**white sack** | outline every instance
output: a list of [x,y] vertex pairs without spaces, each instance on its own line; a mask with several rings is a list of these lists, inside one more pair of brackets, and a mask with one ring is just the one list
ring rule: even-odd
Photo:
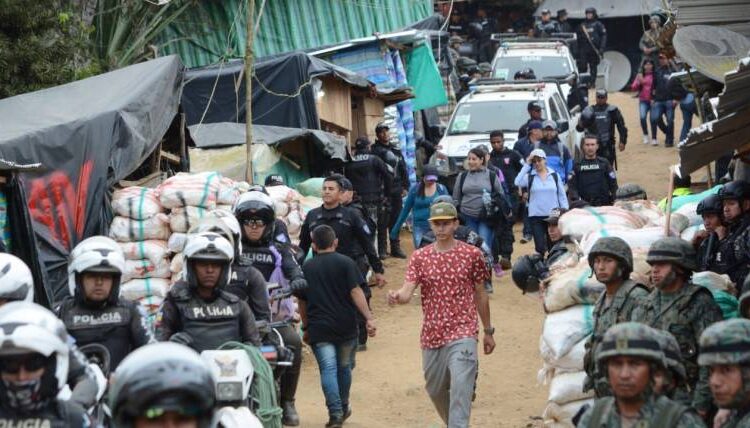
[[134,260],[147,259],[155,264],[161,260],[166,258],[168,254],[167,242],[162,240],[146,240],[148,241],[143,241],[120,243],[119,244],[127,260]]
[[148,279],[134,279],[126,282],[121,285],[120,292],[121,297],[128,300],[136,301],[148,296],[165,297],[170,285],[169,280],[160,278],[150,278]]
[[179,252],[181,253],[176,253],[173,257],[170,264],[170,270],[174,276],[174,274],[179,274],[182,272],[184,264],[184,257],[183,253]]
[[636,200],[634,201],[615,201],[614,206],[631,212],[640,217],[648,224],[654,225],[658,224],[659,219],[665,215],[655,202],[644,200]]
[[[589,337],[589,334],[576,343],[569,352],[558,358],[546,359],[544,360],[545,364],[559,372],[570,372],[581,371],[584,369],[583,365],[583,361],[585,353],[585,345]],[[540,341],[540,353],[543,357],[546,356],[550,357],[554,355],[542,337]]]
[[584,394],[583,390],[583,386],[587,376],[584,371],[570,373],[563,373],[555,375],[550,383],[549,394],[548,401],[554,402],[558,404],[564,404],[589,398],[593,398],[594,394],[593,389]]
[[581,209],[574,209],[563,214],[559,221],[559,226],[563,235],[567,235],[579,240],[588,233],[614,225],[618,225],[635,229],[645,226],[646,222],[643,218],[638,216],[631,212],[617,207],[608,206],[606,207],[589,207]]
[[186,243],[187,237],[187,233],[172,233],[167,243],[168,248],[170,252],[175,253],[181,253],[184,249]]
[[141,304],[149,315],[154,315],[157,313],[163,302],[164,298],[157,296],[147,296],[138,300],[138,303]]
[[595,304],[599,296],[605,289],[604,284],[598,282],[595,276],[591,275],[591,270],[586,259],[582,259],[577,266],[557,271],[550,276],[543,289],[543,301],[544,307],[547,312],[557,312],[569,307],[582,304]]
[[543,413],[544,425],[545,428],[573,428],[572,419],[580,410],[585,405],[593,406],[594,399],[586,399],[583,400],[567,403],[563,405],[559,405],[553,402],[549,402]]
[[706,271],[702,272],[697,272],[693,274],[692,281],[694,284],[703,286],[712,289],[726,292],[735,295],[736,290],[735,285],[731,280],[728,275],[724,274],[721,275],[711,271]]
[[166,258],[154,263],[146,259],[138,260],[126,260],[125,267],[123,274],[122,280],[126,282],[132,279],[139,278],[169,278],[171,275],[169,262]]
[[116,215],[136,219],[146,219],[164,211],[159,200],[158,193],[155,189],[134,186],[118,190],[114,192],[112,202],[112,208]]
[[185,233],[198,224],[204,218],[211,216],[211,210],[202,207],[194,206],[186,206],[188,207],[173,208],[169,216],[170,228],[172,232]]
[[231,207],[236,201],[238,199],[240,192],[236,185],[235,181],[228,177],[222,177],[219,182],[219,190],[217,198],[217,205],[227,205]]
[[652,243],[663,237],[663,227],[657,227],[653,226],[636,229],[620,226],[613,226],[593,231],[584,236],[581,242],[581,246],[585,254],[588,254],[597,240],[602,237],[618,237],[624,240],[631,248],[631,250],[642,249],[648,250]]
[[678,209],[672,212],[676,214],[681,214],[687,218],[690,226],[700,225],[703,221],[702,216],[698,215],[696,211],[698,202],[691,202],[683,205]]
[[547,361],[558,359],[566,354],[581,340],[590,334],[593,330],[592,305],[578,305],[563,310],[559,312],[552,313],[547,315],[544,322],[542,339],[545,343],[548,355],[541,355]]
[[698,232],[706,230],[703,224],[698,225],[693,225],[688,227],[680,233],[680,238],[689,242],[692,242]]
[[169,219],[167,215],[161,213],[144,220],[134,220],[126,217],[118,216],[114,217],[110,229],[109,236],[119,242],[126,242],[152,240],[167,240],[171,233],[169,226]]
[[221,175],[215,172],[204,172],[200,173],[180,173],[164,181],[159,187],[160,201],[165,208],[171,209],[188,206],[199,206],[207,208],[214,208],[219,198]]

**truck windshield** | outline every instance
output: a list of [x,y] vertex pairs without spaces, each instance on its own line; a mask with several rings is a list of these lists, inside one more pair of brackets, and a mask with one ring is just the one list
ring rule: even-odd
[[493,69],[493,77],[500,79],[513,80],[515,73],[523,69],[528,68],[532,69],[537,79],[552,77],[568,76],[572,71],[567,58],[555,56],[546,56],[530,55],[526,56],[501,57],[496,59]]
[[[494,130],[517,130],[528,120],[529,116],[527,110],[529,100],[504,100],[500,101],[489,101],[459,104],[448,128],[448,135],[454,135],[484,133],[488,133]],[[547,117],[545,108],[542,112],[542,117]]]

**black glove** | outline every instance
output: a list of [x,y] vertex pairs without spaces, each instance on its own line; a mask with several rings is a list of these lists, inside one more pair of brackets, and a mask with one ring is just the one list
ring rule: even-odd
[[177,332],[170,337],[169,341],[172,342],[184,345],[190,347],[192,346],[193,340],[190,334],[185,332]]
[[277,346],[277,361],[280,362],[293,362],[294,358],[294,353],[292,349],[285,347],[281,346]]
[[290,283],[289,286],[290,291],[295,292],[302,291],[306,289],[307,289],[308,285],[306,279],[300,277],[300,278],[293,279]]

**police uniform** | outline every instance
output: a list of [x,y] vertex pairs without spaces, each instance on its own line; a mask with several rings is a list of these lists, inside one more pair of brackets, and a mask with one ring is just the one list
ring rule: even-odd
[[612,205],[614,201],[617,189],[617,185],[616,174],[608,160],[602,157],[597,157],[594,159],[582,159],[574,164],[572,177],[569,182],[569,187],[570,195],[572,200],[580,199],[585,201],[592,206],[601,206]]
[[599,143],[599,147],[597,151],[597,156],[605,157],[617,170],[616,154],[617,146],[616,142],[615,129],[619,132],[622,144],[627,144],[627,139],[628,131],[625,125],[624,119],[618,107],[610,104],[598,105],[587,106],[584,110],[588,109],[593,113],[594,121],[590,128],[585,128],[579,123],[575,128],[580,132],[586,131],[597,136]]
[[114,304],[107,304],[103,307],[98,307],[77,301],[75,297],[69,297],[57,308],[57,315],[64,323],[69,334],[75,339],[78,346],[83,346],[94,343],[103,345],[110,352],[110,367],[113,371],[125,356],[134,350],[155,340],[146,323],[146,315],[142,307],[138,303],[120,299]]
[[55,399],[32,414],[22,414],[15,410],[8,407],[5,399],[0,400],[0,427],[15,428],[87,428],[93,426],[88,415],[82,407],[73,401],[64,401]]
[[607,32],[605,27],[597,18],[595,13],[593,20],[585,19],[576,29],[577,34],[578,48],[577,67],[580,72],[590,71],[592,82],[595,82],[598,70],[598,65],[600,61],[600,55],[603,54],[607,40]]
[[720,274],[728,274],[731,280],[737,284],[741,284],[749,273],[750,263],[749,255],[747,251],[750,251],[750,215],[743,215],[740,220],[728,226],[727,236],[718,242],[716,251],[713,259],[714,271]]
[[225,290],[235,295],[248,304],[254,316],[257,321],[271,321],[271,312],[268,295],[267,287],[265,279],[259,270],[252,266],[251,262],[241,256],[232,264],[232,272],[229,284],[227,286]]
[[[374,230],[374,226],[366,215],[368,214],[356,196],[350,203],[344,206],[349,209],[363,222],[367,225],[369,230]],[[355,263],[365,279],[370,268],[367,258],[365,255],[364,250],[358,242],[354,240],[355,252],[361,254],[355,262]],[[359,331],[359,345],[366,345],[368,338],[366,326],[366,320],[357,310],[357,316]],[[362,289],[369,307],[372,294],[369,284],[365,281],[360,283],[360,288]]]
[[251,344],[255,346],[260,346],[260,339],[253,315],[248,305],[233,294],[222,290],[217,290],[214,300],[204,300],[184,281],[180,280],[172,286],[167,295],[157,317],[156,336],[159,341],[168,341],[174,334],[182,332],[187,333],[193,341],[188,345],[198,352],[217,349],[223,344],[229,341],[238,341]]
[[534,37],[542,37],[544,38],[553,36],[551,34],[559,33],[561,32],[558,22],[551,20],[546,22],[539,20],[534,26]]
[[[380,158],[387,165],[392,178],[392,184],[389,192],[385,192],[388,202],[388,210],[381,211],[382,218],[378,219],[378,253],[382,256],[386,251],[386,237],[398,218],[403,204],[402,192],[408,192],[410,183],[404,157],[400,150],[392,147],[387,143],[376,142],[372,147],[372,153]],[[400,241],[398,239],[391,241],[391,253],[398,249],[400,252]]]

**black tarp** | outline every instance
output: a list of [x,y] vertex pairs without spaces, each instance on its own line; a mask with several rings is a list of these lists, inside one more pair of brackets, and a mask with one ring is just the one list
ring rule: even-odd
[[170,56],[138,64],[108,73],[49,89],[0,100],[0,158],[19,164],[41,163],[46,169],[42,172],[23,172],[20,177],[26,192],[29,213],[39,247],[39,256],[47,274],[47,286],[56,301],[67,294],[67,257],[71,248],[87,237],[106,232],[111,219],[109,188],[132,173],[154,150],[177,113],[184,69],[178,57]]
[[[253,124],[253,144],[264,144],[278,148],[289,142],[300,138],[312,140],[318,150],[330,158],[346,161],[346,138],[320,130],[302,129]],[[190,136],[195,143],[196,147],[203,149],[228,147],[229,146],[244,145],[246,140],[245,124],[231,123],[215,123],[209,124],[194,125],[189,127]]]
[[[313,78],[326,75],[333,75],[355,86],[367,88],[371,85],[366,79],[353,72],[302,52],[295,52],[258,62],[254,65],[254,73],[252,97],[253,123],[294,128],[319,129],[319,122],[313,88],[311,84]],[[244,61],[233,61],[187,71],[182,98],[182,106],[185,112],[188,125],[225,122],[244,123],[246,113],[244,76],[240,82],[244,65]]]

